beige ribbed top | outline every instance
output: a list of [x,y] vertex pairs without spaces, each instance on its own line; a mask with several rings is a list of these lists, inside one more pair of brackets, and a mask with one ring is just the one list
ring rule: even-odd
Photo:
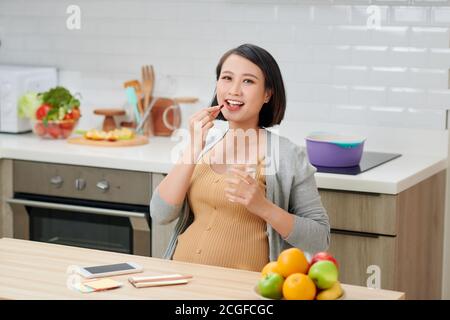
[[[190,207],[194,215],[194,221],[178,238],[178,243],[173,256],[174,260],[256,271],[260,271],[269,260],[269,250],[266,229],[266,222],[262,219],[248,211],[242,204],[230,202],[225,196],[225,189],[228,184],[224,181],[226,174],[216,173],[210,166],[210,151],[204,155],[195,168],[191,180],[187,196]],[[256,176],[261,188],[265,188],[265,177],[262,171],[263,166],[259,165]]]

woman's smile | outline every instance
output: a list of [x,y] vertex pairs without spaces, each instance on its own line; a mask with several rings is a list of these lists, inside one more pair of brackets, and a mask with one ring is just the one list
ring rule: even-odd
[[230,111],[233,112],[239,111],[244,105],[245,103],[242,101],[234,99],[225,99],[224,102],[225,107]]

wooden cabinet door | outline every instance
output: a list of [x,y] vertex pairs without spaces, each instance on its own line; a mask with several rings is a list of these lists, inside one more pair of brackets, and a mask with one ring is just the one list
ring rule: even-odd
[[[151,223],[152,242],[151,247],[152,245],[151,257],[162,258],[165,251],[168,245],[175,226],[178,221],[178,218],[169,224],[165,225],[161,225],[154,222]],[[152,173],[152,193],[161,181],[164,179],[165,175],[164,174],[160,174]]]
[[381,281],[381,289],[394,289],[394,264],[396,237],[384,236],[352,232],[346,232],[335,230],[331,230],[331,241],[329,251],[338,260],[340,268],[339,269],[340,273],[339,278],[342,283],[362,286],[366,286],[370,276],[374,274],[372,270],[369,274],[367,269],[371,270],[370,266],[378,266],[380,271]]

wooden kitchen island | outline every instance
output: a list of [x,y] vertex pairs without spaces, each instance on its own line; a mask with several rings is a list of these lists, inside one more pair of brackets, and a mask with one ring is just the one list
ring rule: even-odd
[[[258,272],[247,271],[172,261],[154,258],[73,247],[24,240],[0,238],[0,299],[16,299],[20,300],[37,299],[55,300],[67,299],[145,299],[190,300],[229,300],[252,300],[260,298],[252,291],[260,276]],[[89,266],[121,263],[124,262],[136,262],[144,267],[144,272],[136,275],[146,275],[153,276],[178,273],[192,275],[193,277],[188,284],[184,285],[144,288],[136,289],[127,280],[130,275],[110,277],[123,283],[121,288],[107,291],[88,293],[81,293],[72,289],[67,285],[72,276],[70,272],[72,266]],[[404,293],[395,291],[368,289],[364,287],[348,285],[343,285],[345,292],[345,299],[357,300],[362,299],[405,299]]]

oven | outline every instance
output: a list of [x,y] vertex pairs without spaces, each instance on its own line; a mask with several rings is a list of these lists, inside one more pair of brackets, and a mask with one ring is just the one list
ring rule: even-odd
[[149,208],[149,202],[151,195],[151,173],[101,168],[45,163],[39,162],[15,160],[13,164],[13,198],[7,200],[13,212],[13,237],[22,239],[124,253],[147,256],[151,256],[151,234]]

